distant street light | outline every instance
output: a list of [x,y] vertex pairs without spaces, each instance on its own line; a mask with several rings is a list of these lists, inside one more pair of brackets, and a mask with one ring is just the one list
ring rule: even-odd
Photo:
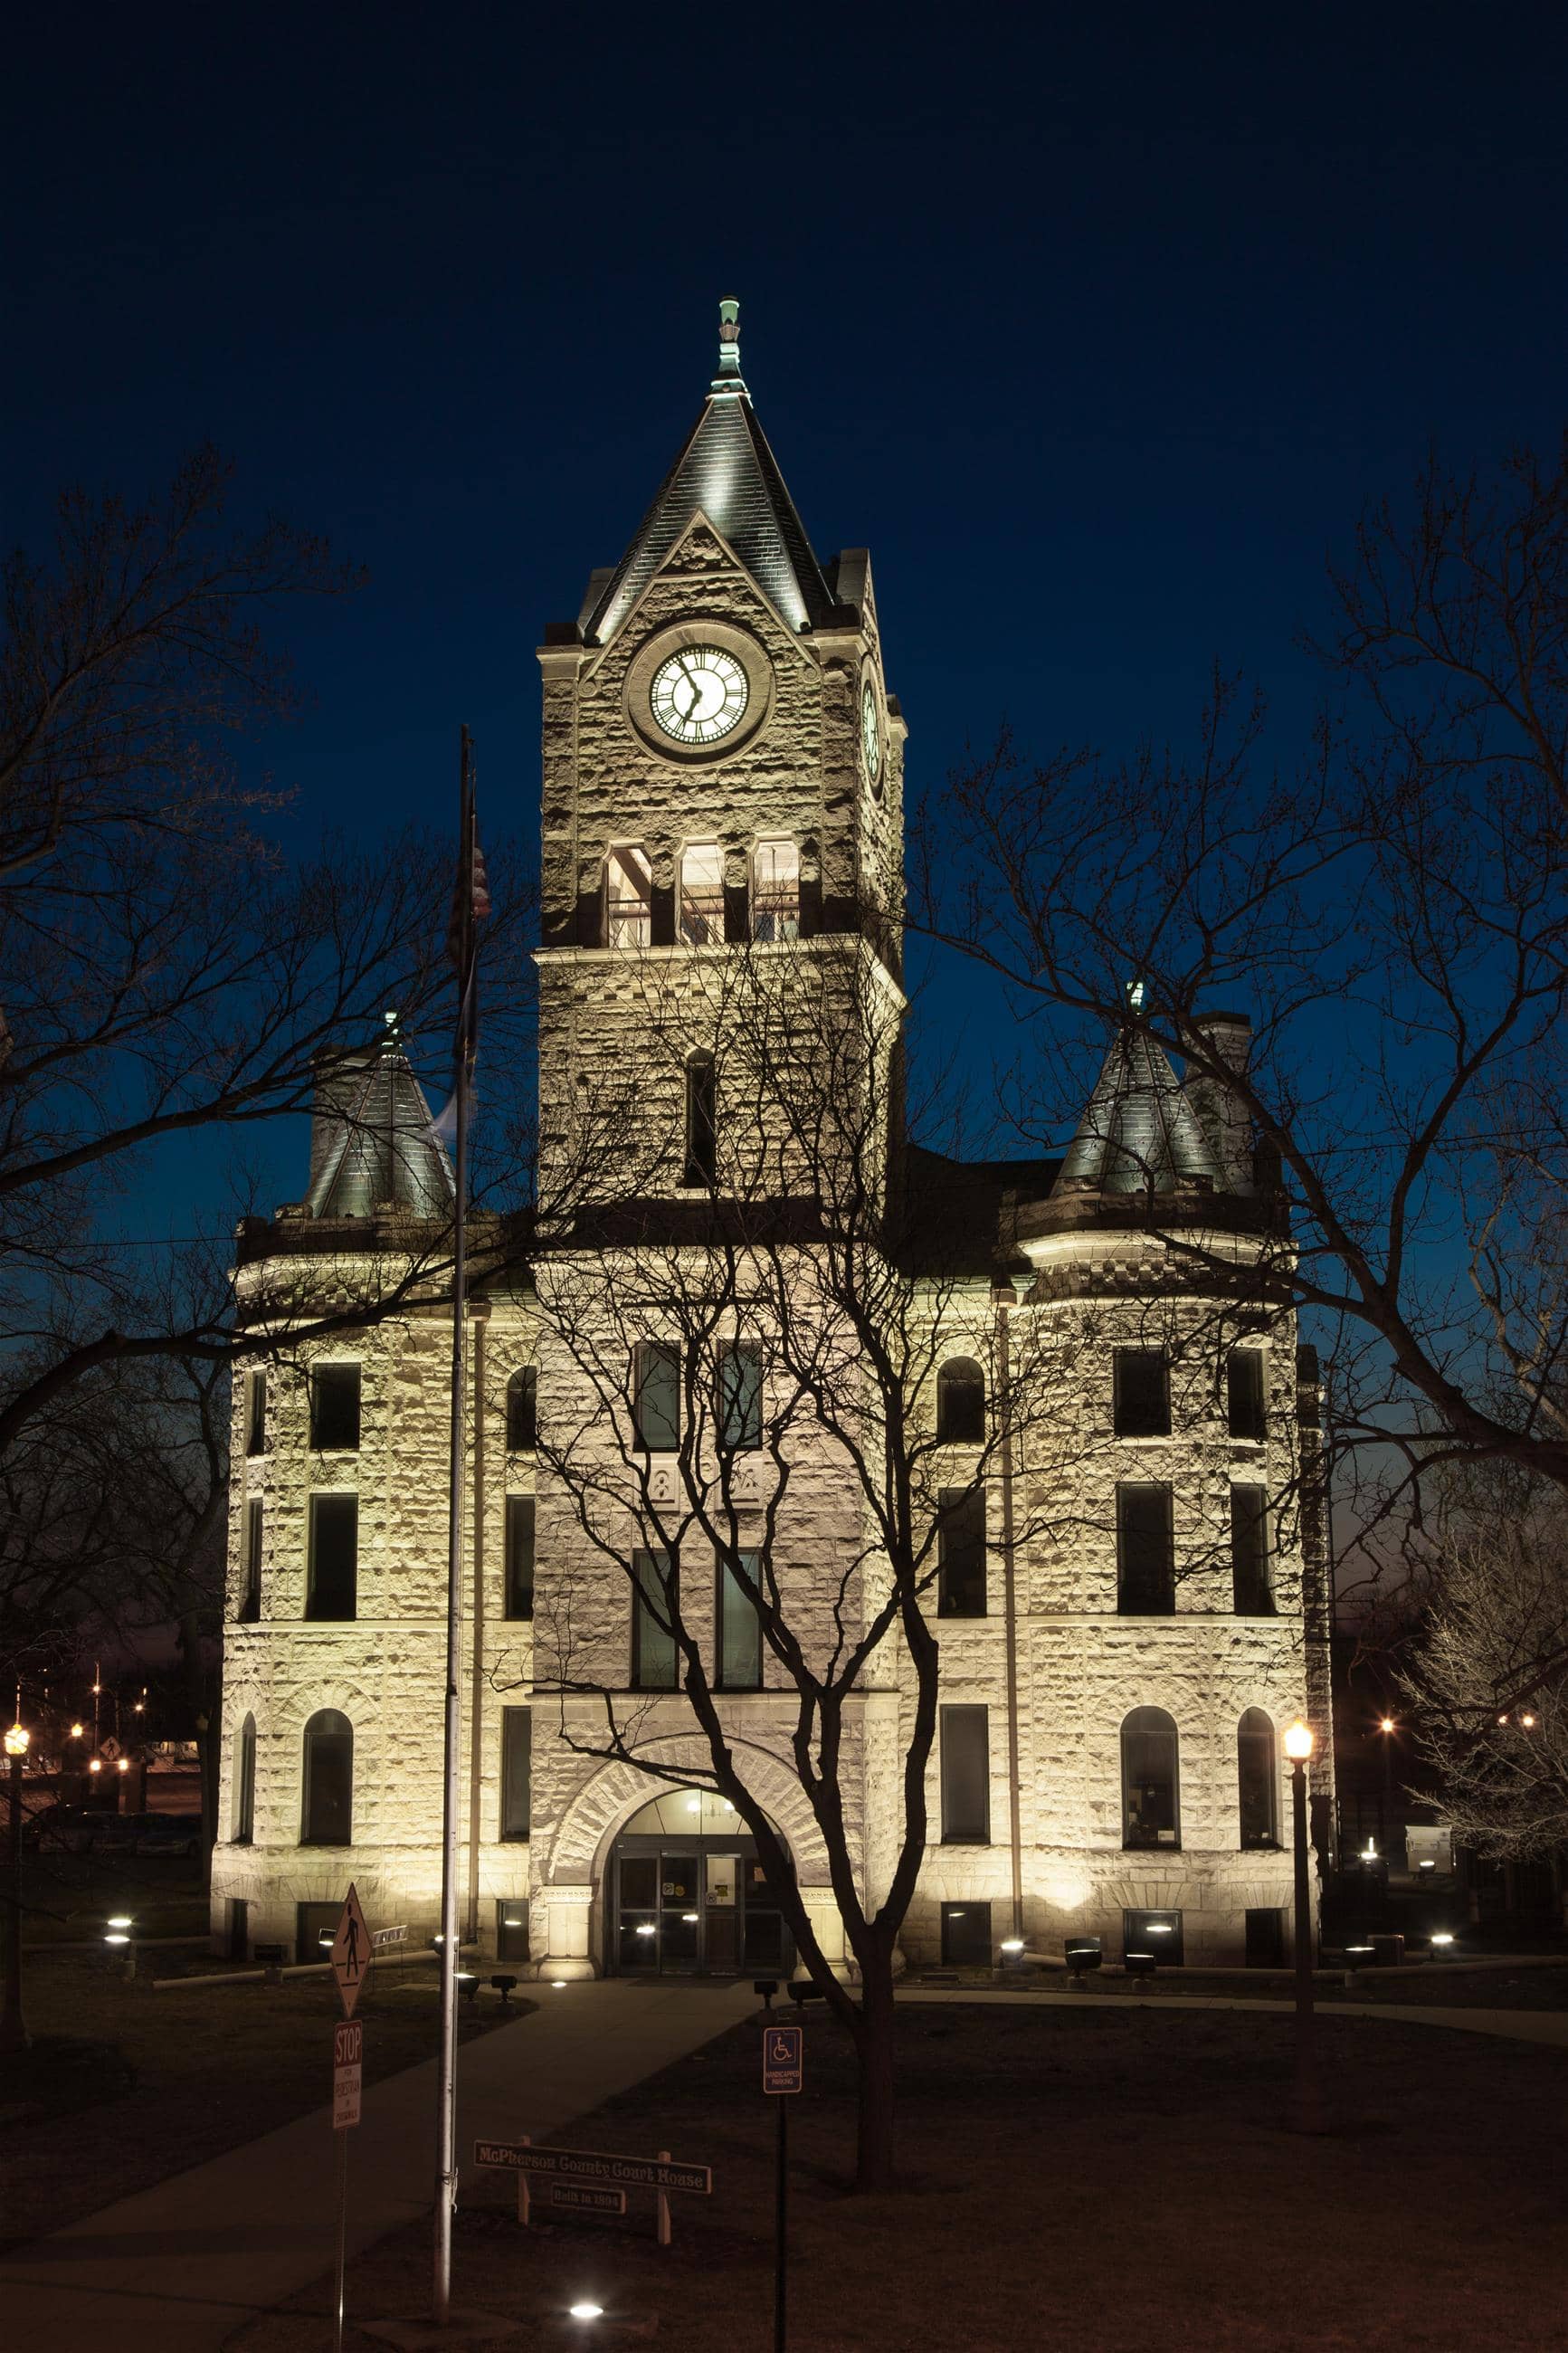
[[28,2043],[22,2006],[22,1961],[21,1924],[23,1894],[22,1873],[23,1781],[24,1761],[30,1744],[31,1733],[17,1721],[4,1735],[4,1748],[9,1762],[8,1897],[5,1936],[5,1984],[4,2006],[0,2012],[0,2053],[12,2054],[26,2050]]
[[1312,1947],[1308,1848],[1307,1765],[1316,1745],[1311,1728],[1300,1719],[1288,1727],[1284,1736],[1285,1752],[1291,1764],[1294,1881],[1294,1945],[1296,2024],[1295,2085],[1295,2128],[1306,2134],[1321,2130],[1321,2103],[1316,2071]]

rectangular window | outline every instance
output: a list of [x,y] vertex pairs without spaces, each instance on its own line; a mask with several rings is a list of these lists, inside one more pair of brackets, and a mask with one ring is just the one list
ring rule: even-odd
[[1228,1427],[1231,1437],[1246,1440],[1261,1440],[1267,1435],[1267,1418],[1264,1351],[1259,1347],[1237,1349],[1229,1357],[1226,1367]]
[[647,1342],[638,1344],[633,1357],[633,1417],[635,1443],[639,1450],[651,1453],[679,1451],[680,1418],[680,1351],[672,1344]]
[[798,847],[793,842],[763,842],[757,846],[754,859],[752,905],[752,935],[758,942],[779,942],[796,939],[799,934],[800,892],[800,866]]
[[1172,1492],[1167,1484],[1123,1484],[1117,1486],[1118,1608],[1121,1614],[1166,1614],[1174,1610],[1174,1590]]
[[265,1453],[267,1436],[267,1377],[265,1371],[258,1369],[248,1372],[246,1378],[246,1452],[249,1457]]
[[712,1057],[703,1054],[692,1056],[686,1066],[685,1156],[682,1182],[686,1187],[710,1187],[715,1181],[717,1142],[716,1070]]
[[760,1618],[752,1594],[760,1589],[761,1555],[748,1551],[737,1556],[747,1583],[744,1587],[729,1562],[720,1562],[717,1592],[717,1642],[718,1684],[725,1690],[753,1690],[761,1687],[763,1680],[763,1645]]
[[509,1495],[506,1499],[505,1540],[505,1617],[510,1620],[531,1620],[534,1614],[535,1526],[535,1501],[531,1495]]
[[520,1369],[512,1375],[507,1392],[507,1444],[510,1451],[535,1451],[537,1444],[537,1368],[531,1366]]
[[531,1737],[531,1714],[528,1707],[504,1707],[502,1713],[502,1750],[500,1799],[500,1836],[503,1841],[527,1841],[530,1836]]
[[310,1497],[307,1618],[316,1620],[353,1620],[356,1614],[357,1581],[357,1497],[353,1494],[317,1494]]
[[717,1361],[717,1409],[720,1448],[727,1452],[760,1450],[763,1442],[762,1409],[762,1353],[756,1344],[740,1343],[720,1347]]
[[993,1961],[990,1902],[966,1901],[963,1903],[942,1903],[941,1909],[941,1940],[942,1963],[950,1967],[987,1968]]
[[260,1618],[262,1558],[264,1530],[264,1504],[260,1497],[248,1498],[246,1506],[244,1541],[244,1588],[238,1614],[239,1623],[255,1623]]
[[983,1485],[968,1489],[941,1489],[938,1539],[938,1618],[978,1618],[986,1615],[986,1553],[985,1492]]
[[632,1556],[635,1585],[631,1681],[633,1689],[647,1691],[675,1690],[678,1686],[678,1659],[673,1626],[671,1592],[678,1572],[669,1568],[669,1556],[664,1552],[639,1550]]
[[498,1899],[496,1909],[496,1958],[502,1963],[526,1962],[531,1957],[529,1909],[527,1897]]
[[1234,1483],[1230,1490],[1230,1533],[1234,1606],[1237,1615],[1268,1617],[1276,1613],[1269,1572],[1267,1488],[1258,1484]]
[[607,856],[605,874],[605,940],[610,948],[643,948],[651,945],[652,914],[652,881],[650,862],[640,845],[625,845],[613,848]]
[[718,843],[692,845],[682,855],[680,873],[679,931],[682,943],[696,946],[723,945],[725,931],[722,853]]
[[987,1709],[986,1705],[943,1705],[940,1711],[940,1753],[942,1836],[943,1842],[984,1844],[990,1841],[990,1781]]
[[1142,1438],[1170,1436],[1171,1425],[1168,1364],[1163,1351],[1140,1348],[1117,1348],[1114,1352],[1114,1398],[1115,1434],[1121,1437]]
[[327,1364],[312,1367],[310,1392],[311,1444],[318,1451],[356,1451],[360,1445],[361,1372],[358,1364]]

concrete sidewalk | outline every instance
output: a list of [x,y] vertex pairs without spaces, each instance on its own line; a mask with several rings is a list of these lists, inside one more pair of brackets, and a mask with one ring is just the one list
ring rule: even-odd
[[[968,2004],[992,2002],[1013,2006],[1052,2006],[1076,2010],[1085,2008],[1242,2011],[1290,2016],[1295,2011],[1292,2000],[1222,1996],[1187,1996],[1163,1990],[1136,1994],[1104,1995],[1026,1989],[900,1986],[897,1998],[905,2002]],[[1319,2018],[1360,2017],[1448,2028],[1568,2049],[1568,2011],[1529,2011],[1476,2007],[1354,2002],[1320,1997],[1313,2005]]]
[[[81,2344],[97,2335],[121,2353],[212,2353],[238,2325],[285,2299],[331,2266],[334,2247],[333,2135],[324,2108],[95,2214],[0,2262],[0,2311],[7,2341]],[[465,2156],[476,2137],[553,2138],[575,2118],[704,2043],[757,2007],[750,1986],[609,1980],[534,1988],[539,2011],[470,2042],[459,2053],[458,2146]],[[350,2256],[431,2210],[435,2092],[435,2061],[395,2075],[365,2094],[363,2125],[350,2135],[348,2242]],[[331,2070],[323,2021],[322,2079]]]

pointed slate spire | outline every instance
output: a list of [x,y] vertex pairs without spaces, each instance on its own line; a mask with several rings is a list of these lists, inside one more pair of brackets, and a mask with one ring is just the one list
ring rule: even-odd
[[[1088,1106],[1065,1158],[1052,1197],[1069,1189],[1115,1194],[1168,1193],[1198,1180],[1221,1188],[1225,1181],[1216,1155],[1164,1051],[1140,1030],[1127,1023],[1112,1041]],[[1128,991],[1134,1010],[1142,1002],[1142,983]]]
[[305,1204],[311,1217],[323,1219],[370,1216],[377,1208],[392,1203],[422,1219],[445,1218],[456,1198],[452,1167],[433,1127],[427,1103],[405,1051],[395,1012],[387,1014],[388,1031],[377,1046],[356,1057],[336,1058],[318,1090],[312,1181]]
[[590,645],[608,642],[699,510],[711,522],[792,628],[805,629],[826,620],[835,603],[756,415],[739,365],[739,303],[728,299],[721,304],[719,368],[698,421],[607,584],[596,575],[582,619],[584,638]]

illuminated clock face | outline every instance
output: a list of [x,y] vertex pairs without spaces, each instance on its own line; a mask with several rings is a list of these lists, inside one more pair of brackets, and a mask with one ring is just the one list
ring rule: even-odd
[[750,691],[745,670],[733,655],[715,646],[694,646],[672,654],[656,670],[649,691],[651,710],[658,725],[670,738],[684,744],[704,744],[720,741],[736,727],[746,711]]
[[863,687],[861,712],[861,724],[864,756],[868,776],[874,786],[879,780],[881,756],[877,706],[871,687],[868,683]]

